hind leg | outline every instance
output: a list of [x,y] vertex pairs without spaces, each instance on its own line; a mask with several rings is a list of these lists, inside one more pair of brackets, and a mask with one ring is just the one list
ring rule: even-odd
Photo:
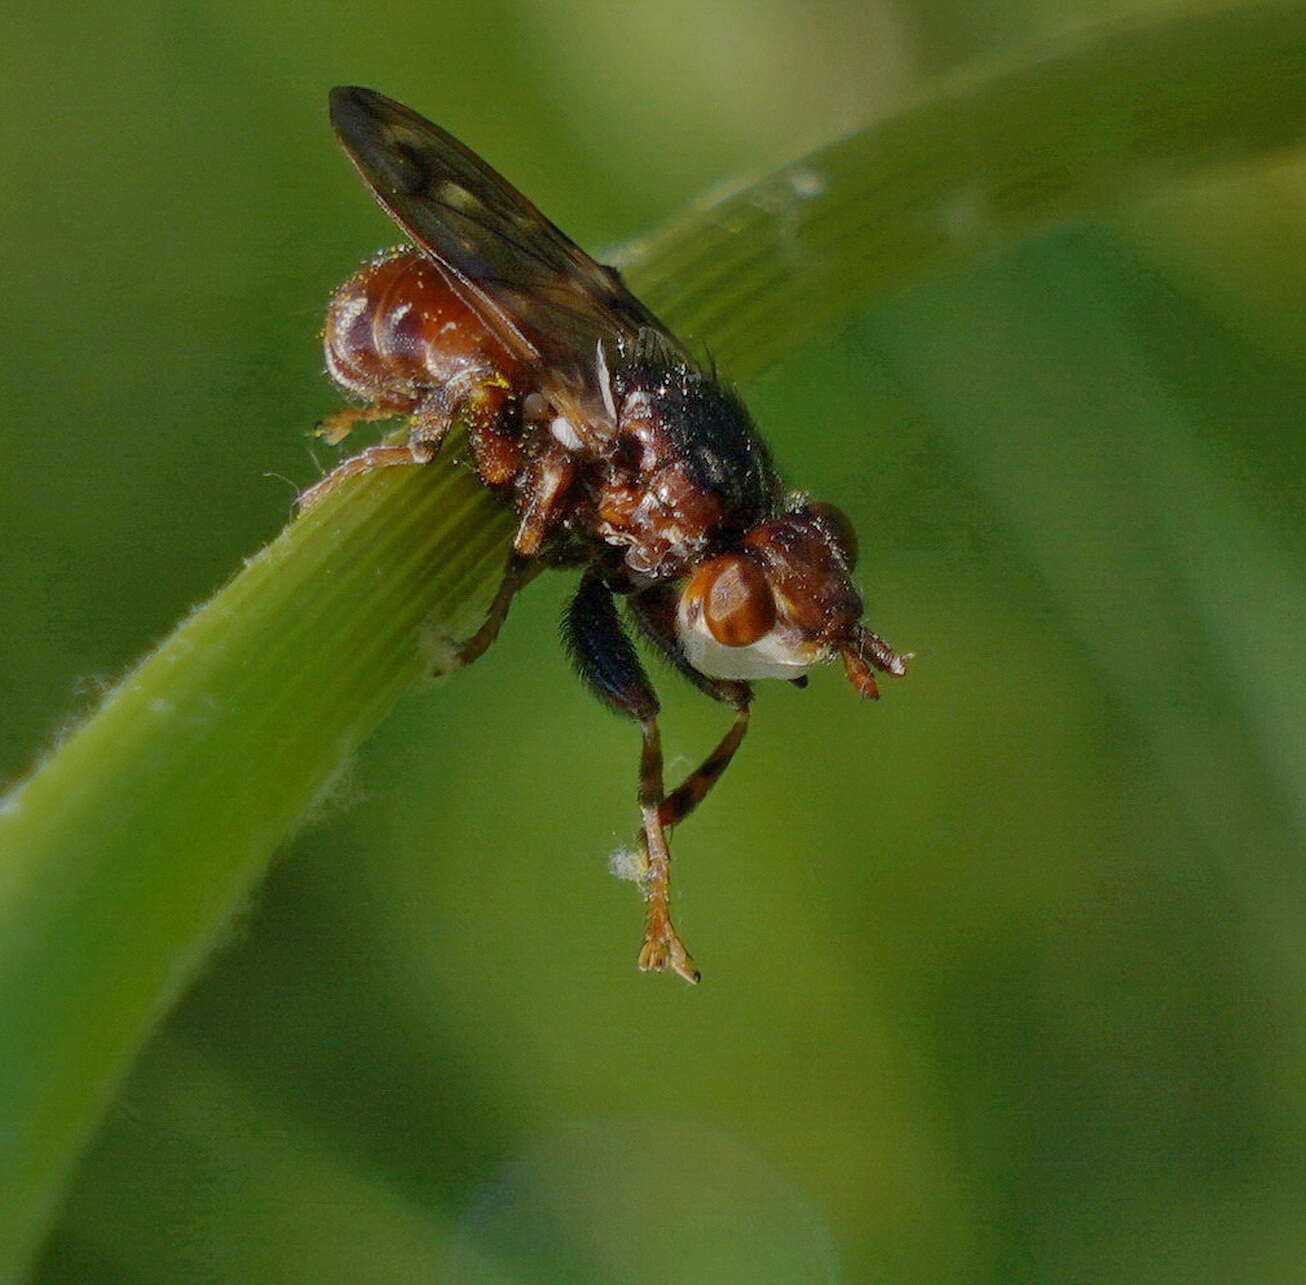
[[663,799],[659,812],[661,823],[668,828],[675,826],[700,804],[727,769],[748,730],[752,688],[743,681],[711,678],[690,667],[681,646],[675,626],[678,597],[675,590],[664,585],[657,585],[633,596],[630,600],[631,613],[645,635],[677,670],[709,697],[734,709],[735,718],[719,743],[683,782]]
[[398,465],[419,466],[431,462],[438,452],[438,445],[433,447],[425,443],[417,442],[401,446],[372,446],[340,464],[331,473],[299,495],[296,502],[301,513],[311,507],[349,478],[372,472],[380,468]]
[[301,494],[297,502],[301,511],[318,502],[343,481],[384,467],[425,465],[435,459],[454,420],[462,420],[474,437],[500,425],[512,408],[512,395],[502,379],[491,372],[460,385],[466,390],[455,396],[448,388],[430,389],[417,398],[382,400],[371,406],[341,410],[321,421],[315,431],[331,444],[344,439],[359,423],[409,415],[408,440],[404,445],[383,444],[369,447],[340,463],[332,472]]

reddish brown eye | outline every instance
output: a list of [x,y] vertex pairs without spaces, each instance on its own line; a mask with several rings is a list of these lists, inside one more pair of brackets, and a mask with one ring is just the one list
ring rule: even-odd
[[776,609],[765,575],[758,565],[738,555],[727,555],[708,562],[698,569],[685,591],[685,598],[701,610],[709,631],[715,640],[727,646],[740,647],[754,643],[767,634],[775,624]]
[[813,502],[807,506],[809,512],[818,518],[830,531],[836,543],[843,553],[848,567],[853,568],[856,564],[859,550],[856,532],[846,514],[835,505],[824,502]]

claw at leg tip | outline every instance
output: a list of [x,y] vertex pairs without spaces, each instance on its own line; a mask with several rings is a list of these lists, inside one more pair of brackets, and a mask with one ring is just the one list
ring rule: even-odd
[[702,974],[679,939],[667,940],[646,939],[641,948],[638,960],[639,971],[665,971],[669,969],[690,985],[697,985],[701,980]]

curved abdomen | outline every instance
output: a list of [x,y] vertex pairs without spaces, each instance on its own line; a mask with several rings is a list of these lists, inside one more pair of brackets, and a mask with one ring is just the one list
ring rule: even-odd
[[430,391],[496,373],[512,382],[519,365],[464,302],[452,291],[435,265],[417,249],[404,247],[376,257],[335,291],[328,305],[323,340],[330,376],[344,389],[372,403],[412,408]]

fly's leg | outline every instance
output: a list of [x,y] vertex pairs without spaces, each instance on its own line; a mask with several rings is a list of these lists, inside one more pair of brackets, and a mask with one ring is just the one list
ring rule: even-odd
[[701,979],[701,974],[674,927],[670,915],[670,851],[660,812],[664,792],[662,751],[656,717],[640,721],[642,737],[639,791],[639,802],[642,819],[642,838],[648,864],[642,880],[646,901],[646,919],[645,936],[638,959],[638,967],[644,971],[662,971],[668,967],[693,985]]
[[743,740],[749,725],[749,706],[745,704],[737,707],[734,721],[719,743],[697,768],[687,776],[679,786],[664,798],[659,811],[660,824],[669,829],[680,823],[700,804],[728,767]]
[[642,821],[642,846],[648,861],[641,878],[646,904],[645,935],[638,962],[642,971],[671,969],[687,981],[696,984],[701,975],[671,922],[670,911],[670,855],[660,810],[664,800],[663,762],[657,718],[659,702],[620,620],[610,591],[596,575],[586,573],[563,619],[563,636],[582,679],[605,704],[639,724],[642,738],[638,798]]
[[566,515],[566,505],[576,473],[575,459],[564,447],[554,444],[538,451],[526,466],[518,487],[520,522],[514,541],[514,553],[523,558],[534,558]]
[[299,495],[296,502],[301,513],[313,506],[348,478],[372,472],[379,468],[399,465],[418,466],[432,462],[439,449],[421,441],[400,446],[372,446],[338,465],[331,473]]
[[456,418],[466,424],[472,443],[483,481],[492,486],[502,480],[498,474],[512,463],[505,457],[515,441],[515,401],[505,379],[491,370],[467,371],[456,385],[427,390],[421,397],[382,400],[370,406],[345,408],[321,420],[314,431],[332,445],[342,440],[360,423],[409,414],[408,440],[405,444],[371,446],[339,464],[331,473],[300,495],[298,502],[301,511],[319,501],[342,481],[385,467],[400,465],[422,466],[433,461]]
[[[525,501],[521,519],[500,585],[484,622],[458,649],[458,660],[461,665],[471,664],[489,647],[502,627],[514,596],[532,574],[531,563],[564,515],[569,490],[575,476],[575,463],[567,452],[559,447],[540,451],[528,464],[518,489]],[[478,450],[478,469],[481,465],[481,454]]]
[[[456,417],[466,423],[478,461],[496,459],[489,476],[482,475],[488,485],[500,480],[494,474],[511,439],[501,431],[516,406],[504,379],[493,372],[477,372],[466,375],[460,385],[461,392],[448,388],[432,389],[419,398],[382,400],[370,406],[343,408],[320,421],[314,432],[332,445],[341,441],[359,424],[409,414],[408,441],[402,445],[380,445],[369,447],[339,464],[331,473],[301,494],[297,502],[301,511],[311,506],[348,478],[365,474],[382,467],[429,464],[438,454],[442,443]],[[501,445],[496,454],[490,450],[491,441]]]
[[[372,472],[380,468],[396,466],[423,466],[435,459],[454,417],[454,408],[443,390],[434,390],[414,405],[410,404],[406,409],[411,412],[408,442],[402,445],[378,445],[367,448],[339,464],[334,470],[299,496],[297,503],[301,512],[317,503],[340,484],[350,478]],[[383,404],[362,409],[340,433],[333,427],[323,434],[330,440],[340,440],[358,421],[390,417],[397,412],[385,409]],[[358,407],[338,413],[345,416]],[[322,424],[328,424],[336,417],[328,417]],[[338,433],[333,439],[328,433]]]
[[457,646],[456,662],[459,667],[471,664],[483,654],[496,638],[507,616],[512,599],[528,577],[529,560],[521,557],[514,549],[510,554],[500,583],[485,619],[473,635]]
[[359,424],[393,418],[412,413],[415,404],[410,398],[359,407],[346,407],[330,413],[318,422],[313,431],[315,435],[331,445],[336,445],[345,439]]
[[676,592],[667,586],[659,585],[634,595],[630,601],[632,615],[642,631],[672,665],[709,697],[734,709],[736,717],[720,742],[674,791],[665,796],[658,812],[662,827],[673,827],[688,816],[704,799],[729,766],[748,729],[752,692],[749,684],[737,680],[715,679],[702,674],[688,663],[676,633],[675,623],[678,600]]

